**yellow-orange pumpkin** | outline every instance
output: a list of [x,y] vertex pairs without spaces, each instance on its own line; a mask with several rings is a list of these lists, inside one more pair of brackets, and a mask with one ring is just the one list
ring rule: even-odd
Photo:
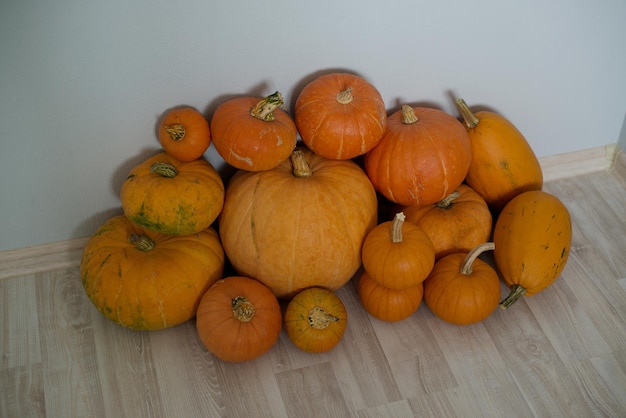
[[139,330],[154,330],[172,327],[192,318],[205,291],[222,276],[224,265],[224,254],[216,231],[210,228],[195,234],[183,236],[166,235],[141,228],[129,221],[127,217],[119,215],[102,224],[85,245],[80,266],[81,279],[87,295],[99,311],[110,320],[126,327]]
[[503,308],[509,307],[523,295],[531,296],[551,285],[559,276],[567,262],[571,247],[572,233],[571,219],[568,209],[558,197],[543,191],[527,191],[516,196],[504,207],[499,215],[494,229],[493,240],[495,244],[494,261],[504,281],[511,289],[511,294],[499,304]]
[[224,201],[224,184],[219,174],[210,163],[203,159],[198,159],[188,162],[179,161],[164,151],[147,159],[132,169],[130,173],[122,185],[120,197],[124,214],[133,222],[142,227],[166,234],[177,235],[187,235],[199,232],[207,228],[214,222],[221,211]]
[[318,77],[306,85],[299,95],[295,107],[295,122],[304,144],[313,151],[327,158],[344,160],[353,158],[364,154],[374,147],[381,139],[385,130],[387,117],[385,105],[379,92],[374,86],[362,77],[348,73],[330,73]]
[[504,205],[514,197],[522,192],[532,190],[541,190],[543,185],[543,176],[541,167],[535,154],[524,136],[508,119],[494,112],[484,111],[473,113],[462,99],[457,99],[456,103],[465,122],[469,136],[472,154],[472,160],[467,173],[466,182],[478,193],[482,196],[490,207],[496,211],[501,210]]
[[318,287],[312,287],[301,291],[289,302],[285,311],[284,320],[286,332],[289,338],[295,346],[304,351],[314,353],[328,352],[338,344],[342,337],[347,325],[347,312],[341,299],[332,291]]
[[471,159],[471,152],[468,134],[462,124],[454,117],[438,109],[404,105],[401,110],[394,113],[388,118],[385,133],[379,143],[364,156],[365,170],[377,190],[390,201],[403,205],[426,205],[438,202],[454,191],[464,181]]
[[377,223],[377,197],[374,189],[362,169],[352,161],[330,160],[303,148],[294,151],[291,158],[271,170],[259,172],[237,171],[227,185],[224,207],[219,219],[219,231],[226,254],[238,274],[255,278],[270,287],[278,297],[288,299],[303,289],[317,286],[335,290],[342,286],[354,275],[361,265],[361,247],[364,237]]
[[436,259],[439,259],[446,255],[457,252],[469,252],[478,245],[489,240],[492,227],[492,215],[487,204],[482,197],[467,185],[461,184],[455,191],[442,200],[432,205],[412,206],[404,206],[400,209],[406,216],[406,221],[417,224],[430,238],[435,249]]

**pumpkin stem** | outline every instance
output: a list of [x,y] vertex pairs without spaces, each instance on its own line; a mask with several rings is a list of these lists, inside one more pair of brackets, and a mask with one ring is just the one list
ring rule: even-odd
[[464,120],[466,126],[471,129],[476,127],[479,121],[479,120],[469,108],[465,102],[462,98],[457,98],[455,101],[460,112]]
[[168,125],[164,126],[164,130],[166,131],[172,141],[181,141],[184,137],[186,132],[185,129],[184,125],[180,124],[171,124],[173,125]]
[[258,102],[250,111],[251,116],[264,121],[274,121],[275,119],[274,110],[278,107],[284,106],[284,102],[282,94],[277,91],[276,92],[266,97]]
[[395,216],[391,228],[391,239],[393,243],[399,243],[403,242],[402,227],[406,217],[403,212],[398,212]]
[[303,150],[299,149],[295,149],[292,153],[290,157],[293,167],[293,175],[298,178],[308,177],[312,176],[312,171],[305,157]]
[[443,209],[450,209],[452,206],[453,201],[459,197],[460,196],[460,192],[458,191],[454,191],[443,199],[436,203],[435,204],[436,207]]
[[131,234],[129,237],[129,241],[139,250],[146,252],[152,250],[155,246],[155,241],[151,238],[146,235],[140,234]]
[[175,166],[170,163],[166,162],[156,162],[151,165],[150,171],[155,173],[167,178],[173,178],[178,175],[178,171]]
[[344,104],[344,105],[349,103],[352,102],[353,98],[354,98],[352,94],[352,87],[350,87],[345,90],[338,93],[336,97],[336,99],[339,103]]
[[496,245],[492,242],[487,242],[489,243],[484,243],[477,246],[468,253],[462,264],[460,269],[460,273],[464,275],[472,275],[472,270],[473,264],[476,258],[482,253],[486,251],[494,250]]
[[522,286],[517,284],[511,286],[511,291],[509,295],[502,301],[501,301],[499,305],[501,309],[506,309],[509,307],[519,299],[525,294],[527,289]]
[[252,319],[255,314],[255,308],[253,304],[246,297],[242,296],[238,296],[232,299],[231,304],[234,318],[242,322],[248,322]]
[[308,319],[309,325],[313,328],[320,330],[327,328],[331,322],[335,322],[339,320],[339,318],[327,312],[322,308],[316,306],[309,311],[308,315]]
[[412,107],[408,105],[403,105],[401,109],[402,113],[401,123],[405,124],[412,124],[418,122],[419,120]]

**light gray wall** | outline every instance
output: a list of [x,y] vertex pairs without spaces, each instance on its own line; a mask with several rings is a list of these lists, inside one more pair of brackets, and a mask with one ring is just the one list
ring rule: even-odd
[[[0,197],[0,251],[90,235],[99,224],[120,210],[119,186],[132,166],[159,148],[154,132],[157,119],[168,107],[185,104],[199,108],[208,115],[227,96],[245,93],[265,95],[280,89],[291,105],[304,82],[320,71],[335,69],[357,72],[375,84],[391,110],[403,103],[419,103],[437,106],[456,115],[451,97],[462,96],[471,105],[489,106],[512,120],[523,131],[539,157],[617,143],[626,107],[626,2],[622,0],[478,0],[424,1],[420,0],[302,1],[113,0],[105,1],[53,0],[0,0]],[[219,168],[223,163],[211,147],[205,156]]]

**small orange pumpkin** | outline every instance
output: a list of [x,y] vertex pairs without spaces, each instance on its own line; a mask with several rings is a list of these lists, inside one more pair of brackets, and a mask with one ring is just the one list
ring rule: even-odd
[[317,286],[300,291],[288,304],[285,312],[284,319],[286,332],[289,338],[297,348],[307,352],[316,353],[328,352],[338,344],[343,335],[347,325],[347,312],[341,299],[332,291]]
[[360,276],[357,288],[358,293],[361,303],[368,313],[378,319],[389,322],[399,321],[410,317],[420,306],[423,296],[423,282],[412,287],[401,289],[391,289],[381,286],[365,271]]
[[414,287],[424,281],[432,269],[435,261],[435,251],[433,245],[428,236],[421,228],[414,224],[405,221],[405,215],[399,211],[393,221],[380,223],[368,233],[363,243],[362,252],[363,267],[373,280],[384,287],[392,289],[404,289]]
[[511,294],[499,304],[504,309],[508,308],[523,295],[531,296],[540,292],[549,286],[557,279],[567,262],[571,247],[572,233],[571,219],[567,207],[555,196],[543,191],[527,191],[516,196],[504,207],[499,215],[494,229],[493,240],[495,244],[494,260],[503,280],[511,290]]
[[123,216],[116,216],[101,225],[87,242],[83,251],[80,268],[81,279],[87,295],[96,307],[107,319],[126,327],[139,330],[154,330],[172,327],[192,318],[205,291],[222,276],[224,265],[224,253],[216,231],[210,227],[196,234],[181,236],[165,235],[139,227]]
[[231,99],[218,106],[211,119],[211,130],[213,138],[213,145],[222,158],[230,165],[236,168],[249,171],[262,171],[272,169],[288,158],[296,145],[297,139],[297,132],[295,123],[287,113],[280,108],[284,105],[283,98],[279,91],[262,99],[251,97],[242,97]]
[[364,156],[365,170],[376,189],[385,197],[395,203],[403,205],[425,205],[437,203],[454,191],[464,181],[471,159],[471,151],[468,133],[460,122],[449,114],[437,109],[404,105],[402,109],[392,114],[388,119],[385,133],[379,143]]
[[282,326],[282,317],[279,303],[274,294],[265,286],[256,280],[246,277],[234,276],[225,278],[214,283],[203,295],[197,310],[196,323],[199,338],[208,350],[221,360],[232,362],[240,362],[252,360],[264,354],[272,348],[278,340]]
[[382,97],[376,88],[362,77],[348,73],[330,73],[318,77],[306,85],[299,95],[295,107],[295,122],[304,144],[316,153],[330,159],[347,160],[364,154],[374,147],[381,139],[385,130],[387,117],[386,110]]
[[197,159],[186,163],[176,159],[164,151],[147,159],[132,169],[122,186],[120,197],[124,214],[133,222],[142,227],[166,234],[177,235],[189,235],[204,230],[214,222],[222,210],[224,199],[225,187],[219,174],[210,163],[203,159]]
[[473,113],[462,99],[457,99],[456,103],[465,122],[471,145],[472,159],[465,182],[481,195],[490,207],[497,211],[501,210],[503,206],[515,196],[525,191],[532,190],[541,190],[543,185],[543,177],[542,170],[536,155],[521,132],[506,118],[494,112],[484,111]]
[[436,263],[431,273],[424,283],[424,301],[431,311],[438,317],[450,323],[461,325],[471,324],[484,320],[497,308],[500,296],[500,282],[496,271],[487,263],[477,258],[484,251],[493,250],[493,243],[486,243],[478,246],[468,253],[456,253],[445,256]]
[[168,154],[181,161],[192,161],[201,157],[208,148],[211,141],[211,137],[209,124],[206,118],[198,111],[191,107],[182,107],[169,110],[159,123],[158,136],[161,145]]
[[404,206],[400,208],[406,216],[406,220],[416,224],[428,235],[434,245],[437,259],[449,254],[457,252],[469,252],[478,245],[489,240],[492,227],[492,215],[487,204],[482,197],[467,185],[461,184],[455,191],[442,200],[432,205],[414,206]]

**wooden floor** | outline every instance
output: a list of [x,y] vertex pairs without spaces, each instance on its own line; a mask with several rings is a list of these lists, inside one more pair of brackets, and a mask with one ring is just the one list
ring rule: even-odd
[[573,244],[569,261],[561,277],[544,292],[520,301],[507,311],[498,310],[480,324],[462,327],[447,324],[432,315],[424,303],[410,319],[389,324],[369,317],[359,303],[352,281],[337,292],[348,309],[349,321],[343,340],[331,353],[312,355],[296,350],[283,332],[277,345],[263,357],[247,363],[231,364],[214,359],[199,342],[192,321],[160,332],[133,332],[109,322],[97,312],[83,292],[77,267],[38,268],[37,273],[0,278],[1,315],[0,328],[0,417],[12,417],[261,417],[626,417],[626,175],[623,164],[618,170],[598,172],[549,182],[544,189],[562,198],[573,216]]

